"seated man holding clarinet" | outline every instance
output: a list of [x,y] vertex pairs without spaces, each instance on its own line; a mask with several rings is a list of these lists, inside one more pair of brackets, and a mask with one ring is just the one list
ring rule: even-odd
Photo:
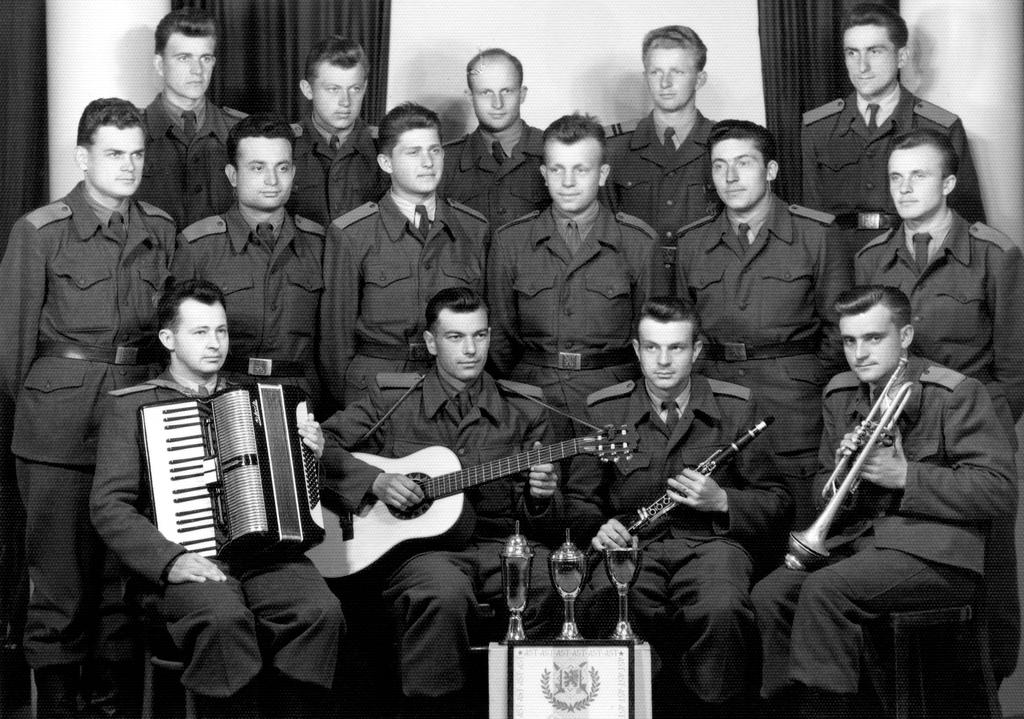
[[[601,469],[588,457],[575,458],[566,491],[567,515],[579,537],[592,537],[592,550],[626,548],[638,538],[645,554],[631,600],[639,634],[653,642],[669,678],[654,685],[670,688],[674,697],[655,696],[658,705],[677,704],[674,716],[745,716],[742,697],[749,662],[757,656],[756,630],[749,593],[758,546],[779,546],[792,509],[792,500],[782,478],[776,473],[766,441],[754,439],[773,419],[759,416],[748,388],[691,373],[702,348],[699,317],[692,303],[669,296],[647,300],[640,311],[632,345],[640,363],[644,380],[623,382],[595,392],[587,398],[587,418],[596,424],[618,423],[637,433],[634,455]],[[603,571],[592,572],[592,592],[580,597],[585,637],[607,636],[611,628],[598,622],[612,618],[613,587]],[[680,677],[686,690],[678,691]],[[768,541],[774,532],[780,541]]]
[[982,383],[930,361],[907,355],[914,338],[910,300],[896,288],[871,285],[846,290],[835,302],[848,371],[834,377],[824,390],[822,435],[814,495],[825,508],[809,529],[792,533],[786,563],[756,585],[752,594],[763,647],[763,695],[778,716],[794,716],[793,703],[799,706],[799,716],[822,719],[859,716],[857,698],[867,623],[889,612],[948,607],[971,602],[981,588],[988,523],[1016,511],[1016,486],[1012,445]]
[[[97,468],[90,501],[92,521],[102,539],[132,572],[140,605],[165,624],[172,640],[186,657],[182,683],[194,693],[201,717],[274,717],[325,716],[344,622],[339,603],[303,550],[324,535],[319,510],[318,461],[324,445],[322,431],[291,388],[265,384],[258,387],[262,426],[267,427],[267,445],[280,441],[279,420],[289,414],[290,456],[301,457],[290,494],[305,499],[305,513],[297,504],[291,508],[303,518],[288,521],[285,505],[275,503],[276,513],[257,501],[248,506],[231,502],[242,481],[227,459],[233,442],[243,443],[245,422],[255,423],[257,398],[246,389],[232,388],[217,375],[228,353],[228,332],[223,296],[218,288],[205,280],[189,280],[167,288],[157,304],[159,340],[170,356],[165,373],[147,383],[112,392],[99,435]],[[221,527],[207,480],[223,489],[221,500],[226,507],[227,527]],[[245,470],[276,456],[259,449],[236,460]],[[203,417],[212,412],[218,457],[212,460]],[[262,528],[255,516],[277,515],[276,528]],[[252,534],[237,529],[242,521],[252,524]],[[371,469],[349,458],[355,471]]]

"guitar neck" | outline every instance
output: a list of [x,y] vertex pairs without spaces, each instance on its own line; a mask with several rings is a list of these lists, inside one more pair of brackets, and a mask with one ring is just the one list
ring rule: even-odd
[[534,465],[555,462],[580,453],[581,439],[575,438],[558,443],[538,448],[462,470],[429,478],[421,482],[421,487],[428,497],[436,499],[460,493],[470,488],[523,471]]

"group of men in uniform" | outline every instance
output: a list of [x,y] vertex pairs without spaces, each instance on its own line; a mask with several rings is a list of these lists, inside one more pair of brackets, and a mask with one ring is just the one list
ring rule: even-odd
[[[63,199],[28,214],[14,226],[2,264],[0,383],[15,408],[12,446],[26,519],[25,546],[33,588],[22,645],[38,686],[38,717],[72,717],[81,709],[110,716],[131,706],[134,618],[123,603],[126,566],[136,603],[163,623],[187,660],[182,679],[207,717],[243,711],[302,716],[335,711],[329,691],[344,621],[337,601],[306,556],[284,550],[240,561],[209,561],[164,538],[153,524],[137,410],[147,403],[261,381],[299,385],[311,402],[298,421],[303,441],[323,460],[325,497],[343,514],[379,501],[401,513],[427,500],[422,483],[351,456],[354,449],[392,457],[443,444],[470,467],[609,424],[627,426],[638,437],[631,458],[610,467],[586,457],[547,464],[466,491],[471,529],[459,544],[383,562],[371,573],[399,647],[401,687],[411,716],[464,712],[470,620],[477,602],[500,599],[500,544],[517,523],[539,552],[526,628],[540,639],[558,616],[542,567],[566,525],[597,550],[629,545],[633,511],[666,493],[677,507],[639,538],[647,551],[633,603],[641,632],[654,642],[663,674],[684,681],[675,701],[694,716],[741,716],[750,709],[746,689],[761,646],[765,712],[851,715],[867,622],[891,610],[965,603],[1003,591],[989,621],[1016,651],[1014,424],[1024,407],[1024,374],[1010,353],[1024,331],[1013,319],[1024,307],[1021,249],[984,223],[977,179],[960,119],[904,90],[898,72],[908,59],[906,23],[888,7],[867,3],[853,7],[843,24],[843,51],[855,94],[804,114],[804,205],[788,204],[770,189],[779,169],[772,133],[748,120],[709,121],[696,107],[708,50],[692,28],[671,25],[648,32],[640,49],[653,112],[639,121],[603,127],[588,115],[566,115],[540,131],[520,118],[527,92],[521,61],[503,49],[482,50],[467,63],[467,93],[480,126],[445,146],[437,114],[413,102],[396,106],[373,128],[359,117],[371,66],[357,42],[329,36],[310,51],[299,86],[311,112],[295,126],[271,115],[243,116],[206,100],[218,45],[213,20],[194,8],[172,12],[156,28],[155,65],[165,88],[144,112],[118,99],[95,100],[82,113],[75,156],[84,180]],[[830,566],[811,572],[777,568],[786,532],[814,520],[840,446],[855,451],[854,429],[908,353],[904,378],[914,386],[891,447],[877,447],[865,463],[864,488],[836,531]],[[769,414],[769,433],[710,476],[692,468]],[[584,633],[601,635],[611,587],[596,575],[582,600]]]

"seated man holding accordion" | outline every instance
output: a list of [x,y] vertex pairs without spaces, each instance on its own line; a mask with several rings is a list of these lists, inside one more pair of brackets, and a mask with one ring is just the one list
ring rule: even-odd
[[[172,640],[186,657],[182,683],[195,694],[201,717],[251,717],[261,706],[266,716],[285,717],[320,716],[326,712],[344,620],[340,605],[300,545],[285,545],[215,557],[200,549],[180,535],[193,551],[167,537],[167,531],[155,525],[156,503],[173,499],[156,497],[146,468],[150,463],[157,474],[139,410],[154,403],[203,397],[226,390],[227,383],[217,375],[228,353],[228,332],[222,292],[214,285],[202,280],[189,280],[167,288],[157,306],[159,339],[170,355],[166,372],[147,383],[112,392],[99,436],[96,473],[91,496],[91,515],[98,534],[133,573],[140,604],[165,624]],[[323,434],[303,404],[298,402],[296,428],[300,441],[319,457],[323,449]],[[205,495],[205,483],[190,491]]]
[[856,287],[841,294],[835,303],[845,355],[851,371],[836,375],[824,390],[824,422],[814,494],[826,508],[808,530],[792,533],[786,567],[781,567],[754,586],[753,597],[763,648],[762,695],[773,703],[780,716],[789,716],[787,708],[795,697],[801,717],[854,717],[867,623],[889,612],[959,606],[972,601],[981,587],[987,528],[993,519],[1013,513],[1016,507],[1015,469],[1011,443],[982,383],[922,358],[906,356],[914,336],[910,300],[898,289],[874,285]]

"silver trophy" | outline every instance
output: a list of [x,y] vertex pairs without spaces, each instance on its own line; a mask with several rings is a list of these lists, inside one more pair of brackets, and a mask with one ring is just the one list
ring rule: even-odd
[[534,553],[524,536],[520,534],[519,520],[515,522],[515,533],[507,539],[501,554],[502,579],[507,608],[510,614],[508,627],[504,642],[521,641],[526,639],[521,615],[526,608],[531,578],[531,569]]
[[559,641],[581,640],[582,638],[574,618],[574,602],[581,590],[586,578],[586,556],[571,542],[569,530],[567,528],[565,542],[549,556],[549,568],[552,584],[564,600],[564,623],[560,634],[555,638]]
[[638,577],[642,559],[642,550],[638,548],[637,538],[633,535],[631,547],[622,547],[604,548],[605,567],[610,581],[616,588],[618,595],[618,602],[619,618],[610,639],[630,641],[638,644],[642,641],[633,631],[628,619],[628,592],[630,587],[634,585]]

